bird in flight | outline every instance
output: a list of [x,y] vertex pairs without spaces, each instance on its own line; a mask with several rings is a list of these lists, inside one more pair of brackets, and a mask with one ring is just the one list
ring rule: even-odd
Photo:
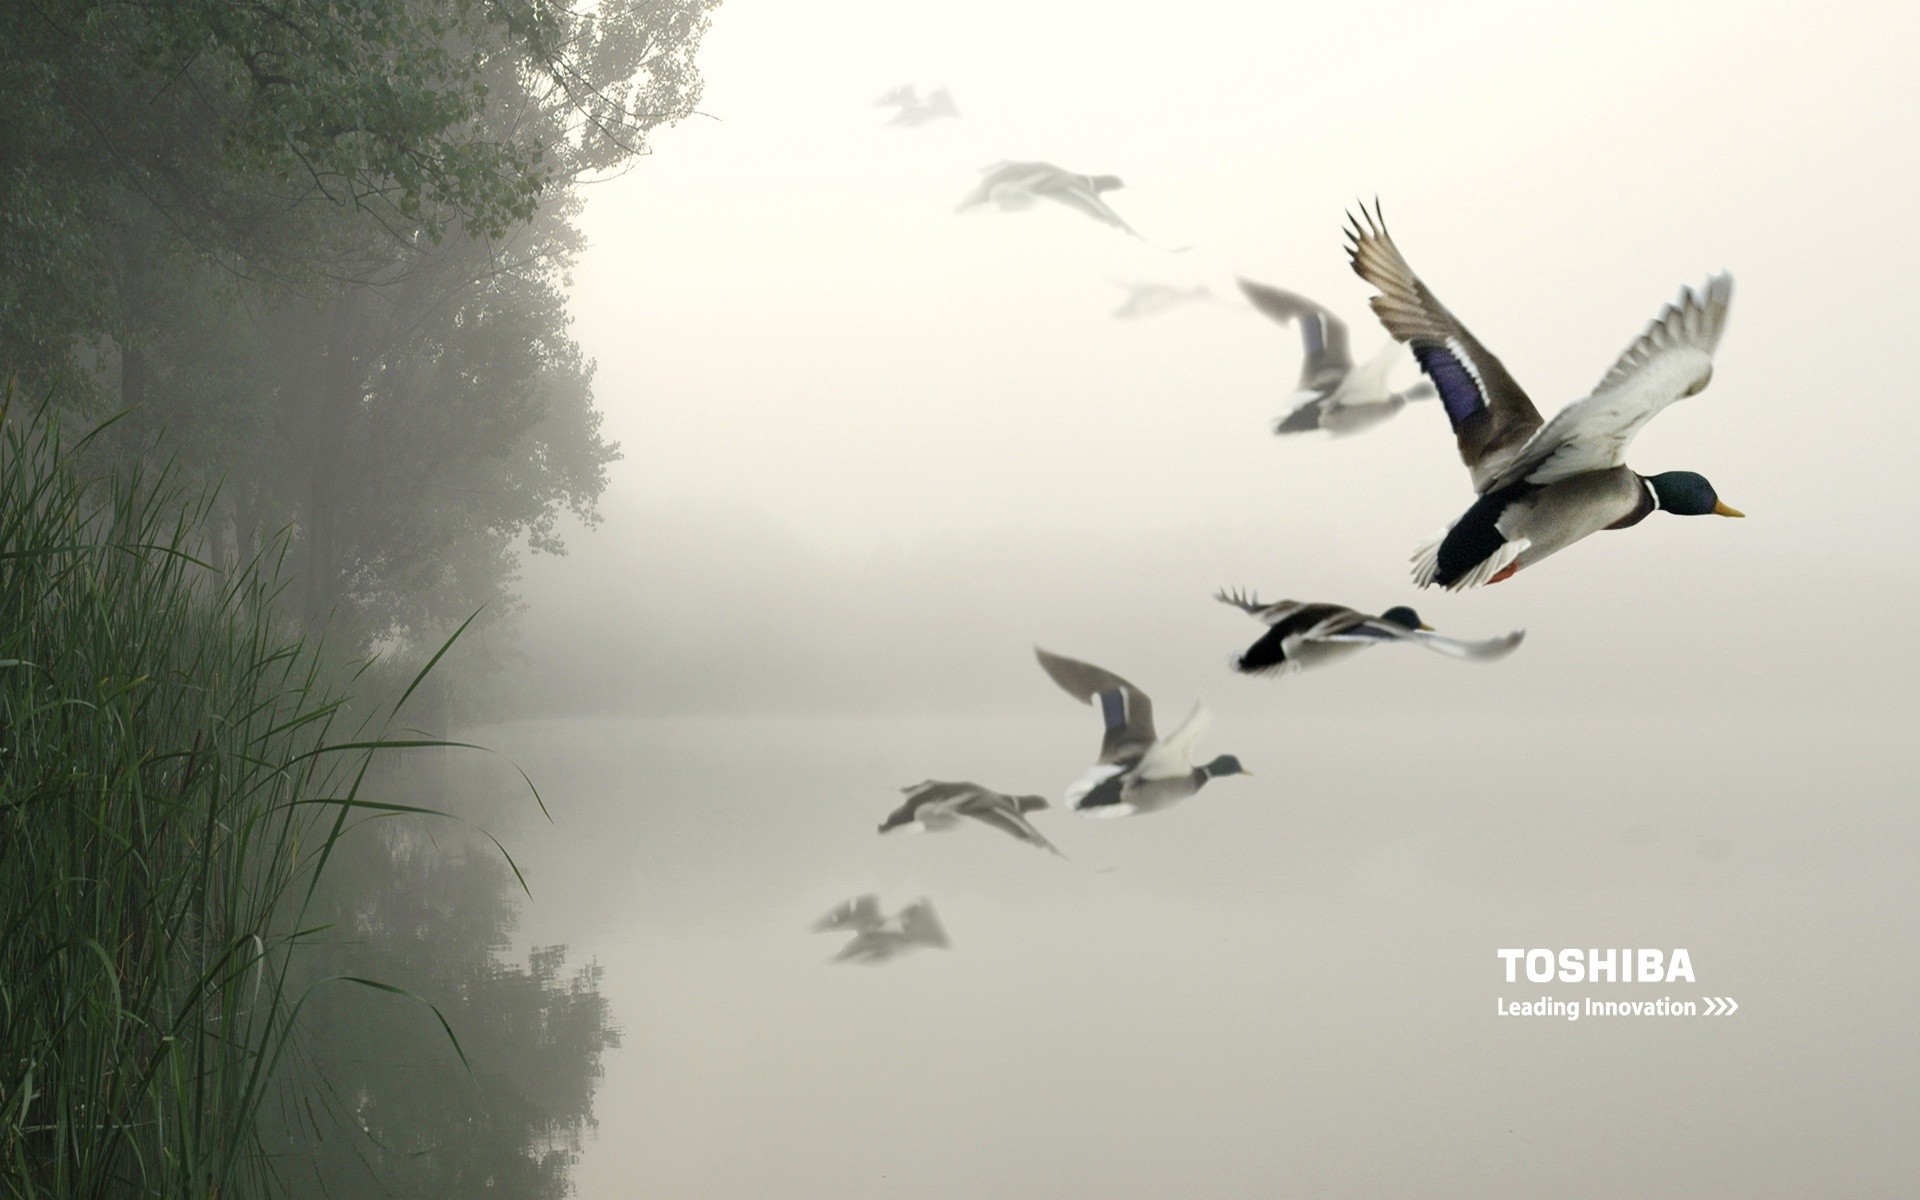
[[1235,756],[1226,753],[1198,767],[1193,764],[1193,748],[1209,723],[1209,711],[1199,703],[1180,726],[1163,738],[1156,734],[1150,698],[1135,686],[1102,668],[1036,648],[1039,664],[1057,684],[1080,701],[1098,706],[1103,716],[1104,733],[1098,760],[1088,773],[1068,789],[1064,800],[1070,808],[1090,817],[1119,817],[1162,810],[1195,794],[1213,777],[1248,773]]
[[1415,583],[1457,589],[1498,582],[1599,530],[1630,527],[1657,510],[1683,515],[1744,516],[1724,503],[1704,476],[1685,470],[1642,476],[1624,463],[1626,449],[1642,427],[1669,404],[1701,392],[1711,380],[1714,353],[1725,326],[1733,286],[1729,274],[1712,275],[1701,290],[1685,289],[1619,357],[1589,396],[1570,403],[1548,423],[1503,366],[1415,275],[1389,235],[1377,205],[1348,220],[1349,259],[1355,271],[1378,290],[1370,304],[1391,335],[1408,345],[1438,394],[1479,497],[1440,537],[1421,547],[1413,558]]
[[1356,367],[1350,354],[1348,326],[1326,308],[1303,296],[1242,278],[1239,287],[1258,311],[1280,323],[1297,322],[1305,351],[1300,376],[1287,413],[1273,422],[1273,433],[1283,435],[1323,430],[1335,436],[1357,433],[1388,420],[1412,400],[1432,398],[1436,391],[1425,379],[1397,392],[1388,385],[1392,368],[1403,360],[1397,343],[1390,340],[1366,364]]
[[956,212],[989,205],[1008,212],[1029,210],[1040,200],[1050,200],[1143,241],[1147,241],[1109,206],[1102,195],[1125,186],[1119,176],[1075,174],[1048,162],[1017,162],[1004,160],[983,169],[980,181],[956,205]]
[[882,834],[904,827],[933,832],[955,829],[963,818],[970,818],[1056,855],[1066,857],[1028,821],[1026,814],[1049,807],[1045,798],[1035,795],[1014,796],[999,793],[970,782],[946,782],[930,780],[902,789],[907,798],[878,828]]
[[892,107],[897,111],[886,123],[886,127],[908,129],[919,128],[943,119],[956,119],[961,115],[950,91],[945,87],[936,88],[921,98],[915,84],[908,83],[891,88],[874,102],[874,107]]
[[1488,661],[1509,655],[1525,637],[1524,629],[1482,641],[1463,641],[1435,634],[1409,606],[1396,606],[1375,617],[1341,605],[1284,600],[1267,605],[1248,593],[1222,590],[1215,599],[1242,610],[1268,625],[1267,631],[1244,652],[1233,659],[1233,669],[1245,674],[1288,674],[1319,666],[1374,645],[1409,642],[1460,659]]
[[832,960],[877,963],[921,947],[949,948],[950,944],[929,899],[922,898],[906,906],[891,917],[882,916],[877,895],[867,894],[845,902],[818,920],[812,928],[817,932],[854,932],[854,936]]

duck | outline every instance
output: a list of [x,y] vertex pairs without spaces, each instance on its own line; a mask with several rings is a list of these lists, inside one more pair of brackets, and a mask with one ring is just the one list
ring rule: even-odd
[[1369,303],[1394,339],[1407,344],[1438,394],[1479,498],[1439,536],[1418,548],[1412,557],[1414,583],[1457,590],[1500,582],[1598,531],[1632,527],[1656,511],[1688,516],[1742,517],[1746,514],[1725,504],[1705,476],[1688,470],[1642,475],[1625,464],[1625,452],[1640,428],[1671,403],[1703,392],[1712,378],[1713,356],[1726,325],[1733,279],[1725,272],[1710,276],[1700,289],[1684,287],[1610,367],[1593,391],[1546,421],[1504,367],[1415,275],[1391,238],[1377,201],[1373,212],[1349,217],[1347,250],[1353,270],[1377,290]]
[[1223,589],[1214,597],[1264,622],[1270,628],[1244,652],[1231,660],[1233,669],[1247,675],[1275,675],[1295,673],[1342,658],[1369,646],[1397,642],[1418,644],[1439,653],[1466,660],[1489,661],[1509,655],[1525,637],[1524,629],[1481,641],[1464,641],[1437,635],[1410,606],[1394,606],[1375,616],[1336,604],[1283,600],[1268,605],[1249,593]]
[[892,88],[874,102],[874,107],[894,107],[897,111],[887,122],[887,127],[908,129],[921,127],[945,118],[959,118],[961,114],[949,89],[945,87],[935,88],[922,99],[915,84],[907,83]]
[[925,947],[948,949],[950,943],[930,901],[924,897],[904,907],[892,917],[883,917],[877,894],[867,894],[846,901],[817,921],[812,927],[815,932],[854,932],[855,936],[832,958],[834,962],[856,961],[870,964],[884,961],[913,950]]
[[956,213],[990,204],[1005,212],[1024,211],[1042,199],[1051,200],[1142,241],[1148,241],[1115,212],[1101,196],[1126,185],[1117,174],[1088,175],[1071,172],[1045,161],[1020,162],[1004,160],[982,169],[980,182],[956,204]]
[[993,791],[975,783],[929,780],[901,789],[908,799],[890,814],[878,828],[882,834],[904,827],[933,832],[955,829],[963,817],[971,818],[1060,857],[1066,856],[1028,821],[1025,814],[1048,808],[1048,802],[1039,795],[1012,796]]
[[1194,795],[1213,778],[1250,773],[1233,754],[1223,754],[1200,766],[1193,765],[1193,748],[1211,720],[1209,711],[1198,703],[1183,723],[1164,738],[1156,735],[1150,698],[1131,683],[1100,667],[1035,648],[1041,668],[1064,690],[1084,703],[1098,704],[1103,716],[1105,731],[1097,763],[1065,793],[1064,802],[1074,811],[1090,817],[1114,818],[1160,811]]
[[1303,342],[1304,356],[1300,376],[1287,413],[1273,421],[1272,432],[1282,436],[1321,431],[1337,437],[1356,434],[1391,419],[1410,401],[1434,398],[1436,391],[1425,379],[1397,392],[1387,382],[1394,366],[1402,360],[1398,342],[1390,340],[1366,363],[1356,368],[1351,357],[1347,325],[1325,307],[1305,297],[1265,284],[1239,277],[1238,286],[1256,310],[1282,324],[1297,322]]

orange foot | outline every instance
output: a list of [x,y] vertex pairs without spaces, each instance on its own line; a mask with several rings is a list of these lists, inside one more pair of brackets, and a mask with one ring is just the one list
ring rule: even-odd
[[1502,569],[1488,580],[1488,585],[1497,583],[1506,580],[1516,573],[1519,568],[1518,563],[1513,563]]

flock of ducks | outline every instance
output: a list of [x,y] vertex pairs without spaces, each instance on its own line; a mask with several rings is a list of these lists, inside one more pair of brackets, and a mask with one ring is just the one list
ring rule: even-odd
[[[1598,531],[1633,526],[1655,512],[1738,517],[1703,476],[1684,470],[1642,476],[1624,462],[1632,438],[1659,411],[1706,388],[1731,301],[1732,277],[1714,274],[1700,290],[1684,288],[1610,367],[1590,394],[1567,404],[1548,422],[1503,366],[1415,274],[1393,241],[1377,204],[1348,217],[1345,246],[1352,269],[1376,290],[1369,304],[1391,339],[1366,364],[1354,365],[1347,326],[1322,305],[1282,289],[1243,279],[1238,285],[1255,310],[1300,330],[1304,361],[1289,411],[1274,422],[1274,433],[1351,435],[1390,419],[1411,401],[1437,399],[1448,420],[1477,497],[1455,521],[1412,555],[1414,584],[1458,590],[1496,584]],[[1105,668],[1036,648],[1039,665],[1068,695],[1099,710],[1104,730],[1096,763],[1063,792],[1063,805],[1083,816],[1109,818],[1154,813],[1191,797],[1216,778],[1251,773],[1230,753],[1196,764],[1194,754],[1211,716],[1201,703],[1169,734],[1157,733],[1151,700],[1143,690]],[[1248,675],[1282,675],[1324,665],[1375,644],[1413,644],[1461,660],[1494,661],[1519,647],[1524,629],[1477,642],[1439,636],[1405,605],[1372,615],[1339,605],[1288,600],[1265,604],[1250,593],[1223,589],[1215,599],[1244,611],[1267,628],[1231,665]],[[906,800],[878,826],[882,835],[903,828],[946,832],[967,818],[1064,858],[1028,817],[1050,806],[1041,795],[1006,795],[973,783],[928,780],[904,789]],[[1073,174],[1049,163],[1004,161],[987,168],[958,209],[990,205],[1014,212],[1047,198],[1139,238],[1101,197],[1123,185],[1117,176]],[[834,961],[880,962],[914,948],[950,945],[928,899],[883,918],[876,895],[848,900],[814,927],[856,934]],[[1116,316],[1132,317],[1211,297],[1207,289],[1136,283]],[[890,124],[911,126],[959,114],[945,88],[921,101],[909,84],[880,100],[901,110]],[[1405,345],[1425,380],[1395,391],[1388,381]]]

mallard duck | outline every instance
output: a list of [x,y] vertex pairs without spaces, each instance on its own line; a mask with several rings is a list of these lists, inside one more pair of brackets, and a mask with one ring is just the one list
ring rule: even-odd
[[1391,391],[1388,382],[1392,369],[1401,359],[1398,344],[1390,339],[1370,361],[1356,368],[1351,357],[1347,325],[1322,306],[1297,294],[1242,278],[1237,283],[1255,308],[1279,323],[1298,322],[1305,358],[1289,412],[1272,423],[1276,436],[1324,430],[1335,436],[1354,434],[1388,420],[1412,400],[1432,398],[1436,391],[1425,379],[1402,391]]
[[1667,405],[1703,391],[1712,377],[1712,357],[1725,325],[1733,285],[1729,274],[1711,276],[1701,291],[1684,288],[1615,363],[1589,396],[1569,404],[1548,423],[1501,365],[1414,274],[1388,234],[1378,207],[1348,221],[1349,254],[1355,272],[1379,290],[1371,306],[1392,335],[1408,345],[1437,390],[1480,498],[1444,532],[1413,557],[1415,583],[1458,589],[1498,582],[1597,531],[1633,526],[1657,509],[1679,515],[1744,516],[1724,503],[1704,476],[1686,470],[1643,476],[1624,465],[1624,451],[1642,426]]
[[983,169],[981,181],[956,205],[956,212],[991,204],[1006,212],[1027,210],[1041,199],[1052,200],[1136,238],[1147,241],[1103,200],[1100,194],[1124,187],[1123,181],[1116,175],[1085,175],[1073,173],[1048,162],[1017,162],[1005,160]]
[[883,834],[905,826],[931,832],[955,829],[962,818],[971,818],[1059,856],[1066,857],[1027,820],[1025,814],[1049,807],[1045,799],[1036,795],[1013,796],[995,792],[971,782],[944,782],[930,780],[901,789],[908,799],[877,828]]
[[949,89],[945,87],[935,88],[922,99],[915,84],[908,83],[892,88],[874,102],[874,107],[894,107],[897,111],[886,125],[893,128],[917,128],[944,118],[957,118],[961,115]]
[[949,948],[950,944],[929,900],[922,898],[908,905],[891,917],[882,917],[877,895],[867,894],[845,902],[815,923],[813,929],[817,932],[835,932],[854,931],[856,936],[834,957],[833,961],[881,962],[919,947]]
[[1221,755],[1197,768],[1192,763],[1194,745],[1210,721],[1208,710],[1198,703],[1182,725],[1164,738],[1156,736],[1150,699],[1138,688],[1109,671],[1035,647],[1038,660],[1050,678],[1083,703],[1097,703],[1103,715],[1105,732],[1097,764],[1068,790],[1064,798],[1069,808],[1088,816],[1117,817],[1157,811],[1194,795],[1213,777],[1249,773],[1234,755]]
[[1525,637],[1524,629],[1482,641],[1462,641],[1438,635],[1408,606],[1395,606],[1375,617],[1340,605],[1285,600],[1266,605],[1252,594],[1222,590],[1214,598],[1245,611],[1270,627],[1246,652],[1232,659],[1234,670],[1247,674],[1286,674],[1318,666],[1372,645],[1390,642],[1411,642],[1454,658],[1487,661],[1507,656]]

